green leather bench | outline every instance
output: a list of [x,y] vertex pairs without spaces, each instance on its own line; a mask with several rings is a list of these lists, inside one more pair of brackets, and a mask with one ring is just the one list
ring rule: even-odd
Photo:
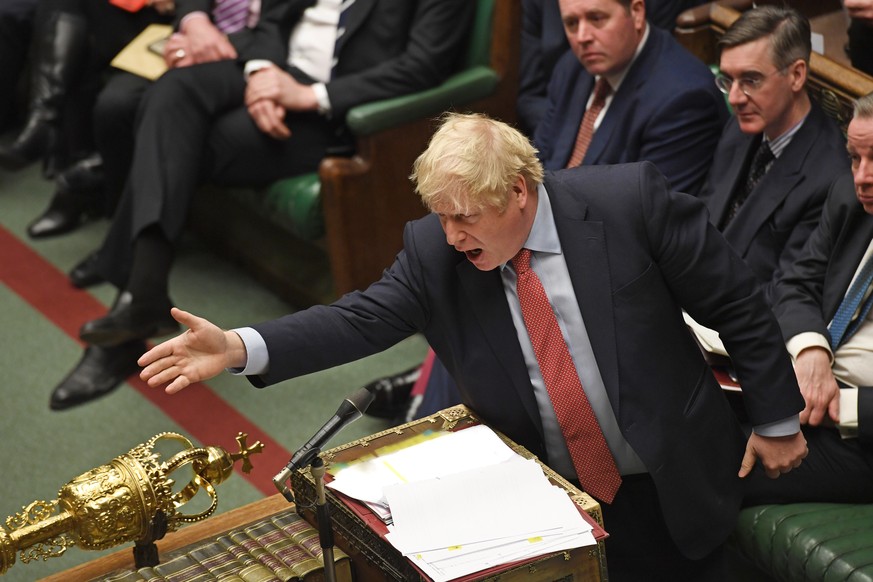
[[766,505],[747,508],[742,511],[732,542],[737,552],[759,570],[782,582],[873,582],[873,505],[861,504],[799,503],[782,505]]
[[221,253],[238,260],[260,280],[297,307],[327,302],[346,292],[364,287],[378,278],[402,246],[402,225],[425,214],[408,179],[414,158],[424,149],[440,113],[452,109],[482,111],[512,121],[514,114],[520,32],[520,0],[475,0],[478,6],[462,69],[437,87],[414,94],[358,106],[349,111],[346,122],[356,139],[356,151],[350,158],[330,157],[324,159],[318,172],[279,181],[264,190],[207,188],[195,203],[191,217],[192,228]]

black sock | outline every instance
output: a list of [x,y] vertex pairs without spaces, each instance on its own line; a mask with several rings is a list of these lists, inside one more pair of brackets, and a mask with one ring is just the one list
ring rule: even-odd
[[131,271],[126,290],[130,292],[136,300],[167,297],[169,273],[174,257],[174,247],[158,226],[151,226],[141,232],[134,242]]

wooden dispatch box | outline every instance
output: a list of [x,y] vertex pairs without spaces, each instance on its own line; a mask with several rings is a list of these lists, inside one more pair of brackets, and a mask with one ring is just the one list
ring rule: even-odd
[[[429,578],[404,557],[383,536],[388,531],[383,522],[363,504],[328,488],[326,494],[336,546],[351,556],[356,582],[396,581],[411,582],[429,582]],[[602,531],[603,521],[599,503],[537,460],[552,483],[564,489],[571,498],[599,527],[598,545],[557,552],[487,570],[461,579],[465,581],[490,580],[504,582],[575,582],[608,580]],[[422,419],[393,428],[323,452],[322,456],[327,467],[326,479],[331,480],[330,469],[332,464],[353,461],[380,447],[392,445],[424,432],[438,430],[452,431],[482,423],[467,407],[458,405]],[[297,511],[304,519],[317,528],[315,512],[315,483],[309,469],[292,473],[291,480]],[[497,433],[513,450],[525,458],[537,459],[532,453],[501,434]],[[521,499],[518,507],[506,511],[525,510]],[[463,520],[462,516],[446,518]]]

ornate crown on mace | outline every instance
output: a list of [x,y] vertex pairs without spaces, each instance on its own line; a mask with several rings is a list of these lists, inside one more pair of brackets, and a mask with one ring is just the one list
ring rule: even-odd
[[[164,432],[139,445],[105,465],[92,469],[70,481],[59,490],[58,498],[49,502],[35,501],[23,507],[21,512],[6,518],[5,527],[0,526],[0,576],[14,564],[18,552],[23,563],[62,555],[69,547],[76,546],[91,550],[101,550],[132,541],[140,548],[154,548],[153,543],[167,532],[176,530],[183,523],[192,523],[208,518],[216,510],[218,502],[214,486],[226,480],[232,473],[235,462],[242,459],[242,470],[247,473],[253,469],[249,457],[260,452],[265,446],[259,442],[247,447],[247,434],[239,433],[236,438],[240,450],[233,454],[219,446],[197,447],[187,438],[177,433]],[[206,491],[211,504],[199,514],[183,514],[179,510],[201,490]],[[172,441],[185,447],[163,463],[154,448],[159,441]],[[174,492],[172,475],[185,465],[190,465],[193,475],[185,486]]]

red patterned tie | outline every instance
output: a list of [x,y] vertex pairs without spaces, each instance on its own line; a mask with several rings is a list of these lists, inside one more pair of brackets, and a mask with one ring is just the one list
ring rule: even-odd
[[573,151],[567,164],[567,168],[575,167],[581,164],[593,136],[595,122],[599,114],[604,107],[606,98],[611,93],[611,88],[607,80],[602,77],[596,81],[594,89],[594,97],[589,107],[584,114],[577,136]]
[[621,483],[621,478],[598,422],[581,384],[578,374],[545,291],[538,276],[530,267],[531,250],[523,248],[512,260],[518,277],[517,290],[523,316],[542,375],[581,485],[586,492],[607,503],[611,503]]

